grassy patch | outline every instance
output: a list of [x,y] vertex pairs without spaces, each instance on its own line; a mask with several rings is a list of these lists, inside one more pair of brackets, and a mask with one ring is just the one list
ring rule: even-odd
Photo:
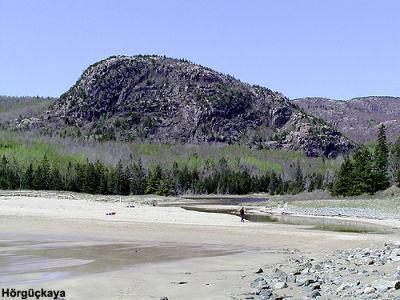
[[289,205],[296,208],[313,209],[333,208],[366,209],[372,209],[384,213],[391,213],[393,214],[400,213],[400,197],[396,196],[398,197],[382,198],[358,199],[322,200],[300,201],[291,202]]
[[23,144],[22,142],[10,140],[6,141],[0,139],[0,157],[6,156],[8,160],[15,160],[25,168],[29,163],[33,163],[35,166],[40,163],[45,155],[46,155],[51,162],[55,164],[58,168],[63,169],[70,162],[75,162],[82,161],[85,159],[79,156],[69,155],[60,154],[53,146],[42,142],[36,142],[29,145]]

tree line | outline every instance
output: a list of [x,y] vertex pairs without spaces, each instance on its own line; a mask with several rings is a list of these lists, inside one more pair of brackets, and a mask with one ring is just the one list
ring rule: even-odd
[[45,155],[39,163],[30,163],[26,166],[15,158],[1,157],[0,162],[0,189],[61,190],[93,194],[116,195],[141,195],[145,194],[170,195],[175,195],[187,193],[198,194],[243,194],[259,192],[274,194],[293,194],[320,189],[330,188],[332,195],[353,196],[367,193],[371,194],[387,188],[396,181],[400,187],[400,138],[393,144],[388,143],[386,135],[386,129],[384,125],[379,128],[377,141],[373,150],[368,149],[365,145],[360,145],[353,155],[345,158],[333,182],[329,182],[329,176],[317,172],[310,174],[304,174],[299,163],[294,166],[294,174],[288,178],[274,171],[270,171],[254,175],[244,168],[236,169],[229,167],[228,161],[223,157],[214,165],[206,165],[198,169],[189,168],[187,164],[179,165],[175,162],[170,166],[156,165],[152,167],[145,168],[140,161],[125,166],[120,160],[115,166],[107,165],[100,161],[69,162],[66,166],[61,167],[54,161],[50,161]]
[[392,145],[388,143],[386,135],[386,129],[384,125],[381,125],[378,132],[377,142],[373,151],[369,150],[366,146],[360,145],[352,157],[346,158],[342,164],[331,189],[333,195],[351,196],[360,195],[366,193],[372,194],[378,191],[386,189],[395,181],[400,186],[400,138]]
[[304,191],[324,188],[326,184],[323,175],[318,173],[304,175],[298,162],[295,169],[295,173],[292,179],[287,179],[272,170],[255,176],[245,169],[237,170],[232,169],[225,158],[221,158],[215,165],[207,165],[199,170],[190,168],[186,165],[180,166],[175,162],[169,167],[156,166],[151,168],[144,168],[140,161],[127,166],[123,165],[121,161],[115,166],[109,166],[99,161],[70,162],[65,166],[59,167],[45,155],[41,162],[35,165],[30,162],[25,168],[15,159],[9,159],[4,156],[0,159],[0,189],[60,190],[96,194],[133,195],[151,194],[166,195],[174,195],[186,193],[201,194],[244,194],[256,192],[264,192],[272,194],[295,194]]
[[305,191],[310,191],[329,188],[333,195],[352,196],[367,193],[371,194],[387,188],[394,182],[400,183],[400,138],[393,144],[389,144],[386,137],[386,128],[382,125],[379,130],[376,146],[371,150],[361,144],[353,155],[344,160],[333,182],[329,182],[329,176],[317,172],[305,175],[298,161],[294,168],[294,173],[290,178],[274,171],[270,171],[259,174],[252,174],[245,168],[234,169],[230,167],[227,160],[223,157],[215,164],[207,164],[200,168],[189,168],[187,164],[178,165],[175,161],[172,165],[164,166],[158,164],[153,167],[145,168],[140,161],[125,166],[121,161],[114,166],[107,165],[100,161],[70,162],[65,166],[49,160],[46,154],[39,163],[24,163],[15,158],[3,156],[0,160],[0,189],[61,190],[93,194],[136,195],[150,194],[165,195],[175,195],[187,193],[198,194],[243,194],[259,192],[274,194],[295,194]]

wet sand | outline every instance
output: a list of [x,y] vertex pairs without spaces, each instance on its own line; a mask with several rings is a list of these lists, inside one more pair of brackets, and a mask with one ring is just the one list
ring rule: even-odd
[[[305,254],[318,257],[336,249],[363,247],[370,247],[399,239],[398,234],[363,234],[316,231],[292,225],[269,223],[240,223],[239,218],[235,216],[188,211],[172,207],[144,207],[127,208],[124,203],[99,203],[81,200],[11,198],[0,201],[0,268],[8,270],[0,276],[0,281],[12,287],[62,289],[66,291],[68,299],[158,299],[162,296],[167,296],[171,299],[232,299],[232,295],[240,295],[247,291],[251,281],[257,276],[254,272],[260,267],[271,268],[293,255]],[[118,212],[114,217],[104,215],[110,210]]]
[[0,285],[30,284],[75,277],[84,275],[101,273],[129,268],[140,264],[164,262],[199,257],[217,256],[238,253],[241,251],[224,249],[210,245],[206,247],[202,246],[180,245],[164,243],[160,244],[142,243],[136,243],[109,241],[89,241],[78,237],[59,240],[61,236],[49,236],[16,234],[12,239],[7,235],[0,236]]

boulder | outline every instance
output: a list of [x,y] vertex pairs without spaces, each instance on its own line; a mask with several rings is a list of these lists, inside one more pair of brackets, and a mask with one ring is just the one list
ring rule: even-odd
[[309,296],[309,298],[316,298],[321,296],[321,294],[318,290],[314,290]]
[[276,289],[282,289],[288,287],[287,283],[283,281],[279,282],[277,282],[274,286],[273,288]]

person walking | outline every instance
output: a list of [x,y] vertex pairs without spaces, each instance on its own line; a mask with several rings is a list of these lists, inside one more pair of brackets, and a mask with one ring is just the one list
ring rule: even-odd
[[244,221],[245,219],[245,211],[243,206],[240,210],[241,223],[242,222],[246,222]]

